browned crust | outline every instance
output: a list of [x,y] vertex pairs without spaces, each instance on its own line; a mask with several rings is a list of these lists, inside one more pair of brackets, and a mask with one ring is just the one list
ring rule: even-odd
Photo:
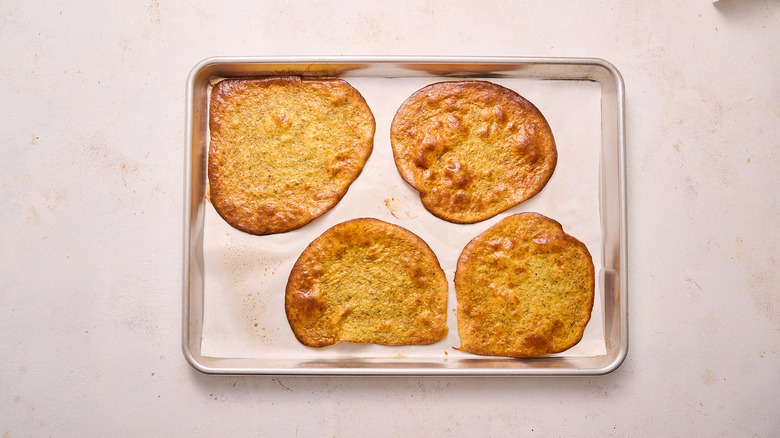
[[557,151],[551,128],[542,114],[533,104],[514,91],[496,84],[484,81],[451,81],[431,84],[412,94],[398,109],[391,126],[391,142],[396,165],[403,179],[419,192],[424,206],[433,214],[445,220],[456,223],[475,223],[492,217],[534,196],[544,187],[552,175],[557,163]]
[[584,243],[565,233],[557,221],[536,213],[522,213],[507,217],[472,240],[464,249],[458,261],[454,280],[458,304],[457,313],[458,330],[462,343],[459,350],[479,355],[526,357],[557,353],[570,348],[579,342],[590,319],[594,300],[595,270],[591,256]]
[[285,291],[285,311],[292,330],[298,340],[308,347],[323,347],[343,341],[389,345],[423,345],[438,342],[447,335],[446,322],[448,285],[445,275],[435,255],[428,245],[415,234],[399,226],[371,218],[358,218],[335,225],[309,244],[292,268]]
[[210,147],[208,161],[209,198],[218,213],[233,227],[252,234],[261,235],[285,232],[299,228],[325,213],[338,203],[361,171],[372,150],[375,127],[374,117],[361,94],[345,81],[337,79],[310,79],[293,76],[253,79],[233,78],[218,82],[212,87],[209,111]]

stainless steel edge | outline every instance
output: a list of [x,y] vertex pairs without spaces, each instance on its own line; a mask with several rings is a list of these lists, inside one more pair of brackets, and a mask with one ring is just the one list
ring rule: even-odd
[[193,82],[195,76],[201,67],[201,62],[191,70],[187,80],[185,103],[186,107],[185,128],[184,166],[183,171],[184,184],[183,191],[183,227],[182,236],[183,240],[182,267],[182,303],[181,324],[182,334],[181,347],[185,358],[190,365],[202,372],[210,372],[202,368],[201,364],[195,359],[189,345],[190,335],[189,326],[190,304],[190,241],[191,217],[190,213],[191,197],[191,162],[192,156],[191,152],[193,124],[192,120],[193,94]]
[[583,60],[588,59],[592,62],[600,65],[606,69],[614,79],[617,89],[618,121],[617,125],[618,183],[618,198],[620,214],[619,221],[620,263],[619,281],[620,289],[620,321],[621,325],[620,345],[618,353],[612,362],[598,370],[595,374],[605,375],[611,373],[621,366],[627,357],[629,345],[628,322],[628,277],[627,272],[628,264],[627,245],[628,241],[627,224],[627,194],[626,159],[625,155],[626,141],[625,125],[626,121],[625,114],[625,84],[622,75],[614,65],[605,60],[598,58],[582,58]]
[[628,219],[627,196],[626,153],[626,131],[625,88],[623,77],[615,67],[609,64],[611,70],[617,79],[619,100],[619,113],[620,120],[618,125],[619,147],[619,160],[618,164],[620,188],[619,198],[621,205],[620,239],[622,247],[621,256],[621,271],[620,286],[623,299],[621,311],[622,317],[621,347],[619,356],[606,372],[611,372],[618,368],[627,357],[629,346],[629,332],[628,309],[629,304],[628,273]]

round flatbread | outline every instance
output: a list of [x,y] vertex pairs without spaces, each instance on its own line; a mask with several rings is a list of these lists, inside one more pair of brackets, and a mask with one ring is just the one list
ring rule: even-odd
[[208,175],[210,199],[217,212],[233,227],[252,234],[261,235],[285,232],[299,228],[325,213],[337,204],[360,173],[372,150],[375,122],[373,115],[360,93],[345,81],[336,79],[310,79],[291,76],[256,79],[225,79],[215,84],[211,91],[209,111],[210,147],[208,161]]
[[492,217],[534,196],[545,186],[553,173],[557,162],[557,150],[551,129],[541,112],[530,102],[510,89],[486,81],[452,81],[432,84],[421,89],[409,97],[398,110],[391,125],[391,142],[396,165],[402,177],[419,192],[424,207],[436,216],[453,223],[475,223]]
[[519,357],[544,355],[563,351],[578,343],[590,318],[593,305],[595,284],[594,267],[590,253],[583,243],[564,232],[558,222],[537,213],[522,213],[507,217],[472,240],[464,249],[458,261],[454,280],[457,299],[457,325],[462,344],[458,350],[480,355]]
[[377,219],[359,218],[341,223],[329,229],[316,239],[304,250],[292,269],[286,288],[285,307],[288,320],[297,339],[306,346],[323,347],[342,341],[391,345],[418,345],[435,343],[447,335],[446,323],[448,284],[444,273],[434,253],[422,239],[406,229]]

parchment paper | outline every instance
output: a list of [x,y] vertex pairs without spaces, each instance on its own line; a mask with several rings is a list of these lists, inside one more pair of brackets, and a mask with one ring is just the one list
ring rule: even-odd
[[[533,198],[489,220],[469,225],[452,224],[435,217],[424,209],[417,193],[400,176],[394,164],[389,137],[390,124],[397,108],[415,91],[440,79],[428,77],[397,78],[351,77],[345,79],[363,94],[376,119],[376,129],[373,151],[361,174],[350,187],[346,195],[331,211],[299,230],[270,236],[253,236],[232,228],[206,203],[204,238],[204,316],[201,348],[203,356],[242,358],[274,357],[307,360],[341,356],[371,358],[394,357],[478,357],[454,350],[460,344],[456,324],[456,300],[453,281],[456,262],[464,246],[474,237],[508,215],[525,211],[541,213],[561,223],[565,231],[585,243],[592,255],[596,270],[596,296],[591,319],[579,344],[555,356],[590,356],[606,354],[603,311],[603,293],[598,274],[602,265],[602,243],[599,210],[599,173],[601,145],[600,87],[597,82],[520,79],[489,79],[494,82],[515,90],[539,107],[551,126],[559,153],[556,170],[545,188]],[[427,346],[398,347],[341,343],[321,349],[306,348],[296,340],[288,324],[284,309],[284,292],[289,272],[300,253],[312,240],[337,223],[356,217],[372,217],[405,227],[425,240],[437,255],[450,283],[448,310],[448,336],[441,342]]]

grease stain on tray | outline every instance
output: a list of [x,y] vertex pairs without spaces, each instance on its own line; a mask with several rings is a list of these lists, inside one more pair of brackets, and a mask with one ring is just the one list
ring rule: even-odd
[[267,345],[272,343],[272,338],[268,336],[267,329],[264,324],[264,320],[263,315],[266,311],[266,304],[260,292],[247,294],[242,301],[242,312],[247,326],[251,334],[262,342]]
[[250,284],[255,287],[258,281],[275,276],[280,267],[284,264],[285,259],[283,257],[270,255],[264,251],[229,243],[218,250],[221,267],[227,275],[232,281],[235,286]]
[[416,217],[411,214],[409,206],[401,199],[393,195],[392,195],[384,200],[384,204],[390,214],[397,219],[411,219]]

